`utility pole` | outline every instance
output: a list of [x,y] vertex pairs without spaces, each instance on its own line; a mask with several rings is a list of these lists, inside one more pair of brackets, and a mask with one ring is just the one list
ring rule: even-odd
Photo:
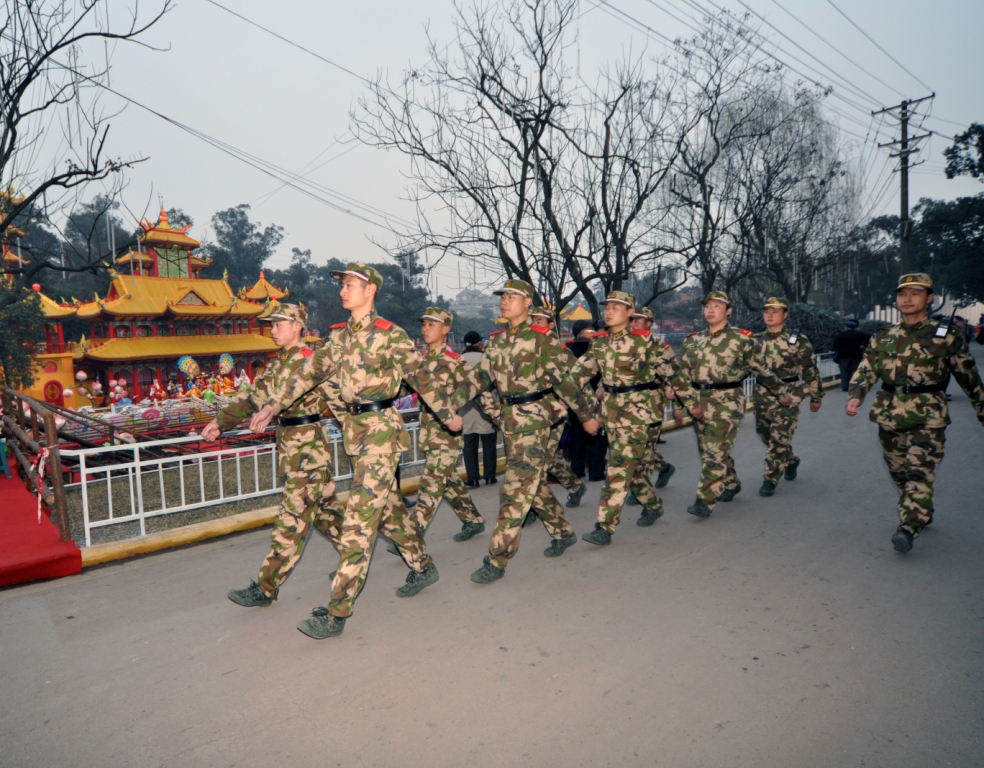
[[910,137],[908,133],[909,121],[914,112],[913,107],[924,101],[935,98],[934,94],[914,100],[903,100],[899,105],[872,112],[872,116],[887,113],[898,117],[900,124],[900,137],[898,141],[882,143],[878,147],[897,146],[899,151],[891,153],[889,157],[898,157],[900,161],[899,169],[900,175],[900,274],[907,274],[910,270],[909,244],[912,228],[912,223],[909,217],[909,196],[908,173],[909,169],[921,163],[910,164],[909,156],[919,151],[917,147],[911,145],[931,135],[926,133]]

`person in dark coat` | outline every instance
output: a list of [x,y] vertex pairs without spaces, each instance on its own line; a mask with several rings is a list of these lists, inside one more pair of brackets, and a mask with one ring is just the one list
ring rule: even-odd
[[852,318],[844,321],[845,330],[835,337],[832,344],[834,359],[839,364],[842,391],[848,391],[849,382],[864,356],[864,352],[870,339],[868,335],[858,329],[858,321]]
[[[570,464],[572,472],[579,478],[585,477],[585,466],[590,481],[604,481],[606,476],[606,468],[608,444],[608,437],[601,431],[593,437],[584,431],[578,418],[568,418],[571,438],[570,449]],[[590,321],[577,321],[572,326],[573,340],[565,345],[577,359],[588,350],[595,330]],[[598,382],[592,382],[591,386],[596,386]]]

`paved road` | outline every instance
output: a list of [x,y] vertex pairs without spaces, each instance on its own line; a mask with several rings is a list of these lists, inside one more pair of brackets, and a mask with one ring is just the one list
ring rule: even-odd
[[[409,601],[394,597],[406,567],[382,551],[343,638],[315,643],[294,630],[295,623],[324,600],[331,547],[317,538],[273,608],[245,610],[226,600],[225,591],[248,581],[266,550],[266,530],[92,570],[77,577],[0,591],[0,766],[673,766],[967,766],[984,764],[984,601],[981,455],[984,435],[962,393],[955,395],[947,458],[940,469],[936,523],[904,558],[891,549],[896,496],[878,450],[874,424],[843,415],[844,394],[831,391],[819,415],[804,414],[796,445],[802,460],[800,480],[781,484],[772,500],[757,497],[763,451],[749,417],[742,428],[736,456],[745,491],[704,522],[687,515],[698,473],[695,441],[689,429],[669,434],[664,454],[680,468],[664,494],[668,514],[651,529],[636,528],[633,509],[608,549],[580,543],[557,561],[541,556],[548,539],[542,528],[528,529],[504,580],[482,588],[467,579],[484,554],[486,538],[454,544],[455,519],[444,508],[428,537],[441,572],[440,582]],[[591,530],[600,484],[592,484],[585,502],[571,517],[579,533]],[[484,515],[494,515],[494,488],[475,494]]]

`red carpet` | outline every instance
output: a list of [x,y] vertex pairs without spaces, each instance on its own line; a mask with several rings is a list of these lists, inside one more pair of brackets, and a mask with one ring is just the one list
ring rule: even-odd
[[61,542],[57,526],[49,520],[50,511],[44,508],[40,525],[37,516],[37,497],[29,493],[20,480],[7,478],[0,473],[0,586],[77,574],[81,569],[81,553],[74,542]]

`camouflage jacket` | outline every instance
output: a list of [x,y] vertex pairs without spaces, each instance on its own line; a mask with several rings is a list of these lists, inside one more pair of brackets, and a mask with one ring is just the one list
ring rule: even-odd
[[[850,383],[849,398],[863,401],[870,389],[880,381],[898,387],[910,385],[933,385],[945,383],[951,374],[968,395],[979,420],[984,424],[984,388],[974,360],[960,330],[932,320],[924,320],[910,326],[903,322],[880,330],[872,338],[861,363]],[[880,388],[870,411],[870,419],[886,429],[943,428],[950,422],[945,392],[906,394],[900,391],[893,393]]]
[[[449,395],[456,389],[463,379],[468,367],[460,355],[446,350],[434,351],[429,350],[423,356],[422,370],[427,376],[433,388]],[[427,452],[442,448],[461,449],[462,444],[461,432],[450,432],[432,413],[426,403],[421,401],[419,444],[421,451]]]
[[[780,381],[799,376],[798,382],[787,382],[788,392],[793,406],[798,406],[808,395],[815,402],[821,402],[824,392],[812,344],[804,333],[785,329],[775,334],[765,332],[756,336],[758,345],[757,355]],[[756,387],[754,400],[757,405],[775,404],[775,399],[764,391],[762,387]]]
[[[271,390],[284,381],[290,380],[306,360],[313,356],[313,350],[302,344],[280,352],[270,360],[263,372],[253,383],[249,391],[240,393],[217,414],[215,420],[221,431],[228,431],[257,411],[269,400]],[[276,437],[278,448],[278,470],[281,475],[293,466],[290,448],[295,447],[299,440],[303,444],[311,443],[319,457],[323,452],[326,461],[329,454],[323,428],[319,423],[287,427],[277,426]],[[287,406],[279,415],[285,418],[322,414],[328,406],[335,410],[341,406],[337,386],[329,381],[305,393]]]
[[503,399],[507,396],[528,395],[551,389],[571,407],[583,422],[594,417],[593,407],[569,375],[571,356],[561,345],[557,336],[541,326],[531,325],[527,319],[515,328],[507,328],[490,334],[485,353],[479,365],[467,372],[465,378],[453,395],[453,402],[462,403],[493,387],[498,390],[501,412],[498,422],[505,433],[521,433],[550,428],[557,420],[558,406],[552,393],[537,401],[524,404],[510,405]]
[[[403,329],[381,318],[374,310],[356,323],[351,317],[347,322],[334,325],[327,343],[306,359],[290,378],[271,388],[267,402],[278,412],[327,379],[335,379],[341,400],[348,404],[363,403],[397,397],[404,380],[427,400],[437,418],[443,422],[451,418],[447,393],[430,389],[428,377],[421,369],[422,359]],[[381,454],[409,450],[412,446],[401,415],[393,406],[382,410],[353,415],[341,410],[335,411],[342,423],[345,448],[348,455]]]
[[[662,423],[665,386],[671,385],[683,400],[690,400],[692,391],[689,384],[683,376],[670,347],[654,341],[649,330],[624,330],[614,333],[603,332],[595,335],[587,352],[573,364],[571,376],[579,386],[584,386],[596,373],[601,375],[601,386],[605,389],[601,402],[602,421],[607,429],[657,423]],[[655,389],[626,393],[609,392],[607,388],[650,384],[654,382],[658,385]]]
[[[788,393],[788,389],[763,363],[757,353],[756,344],[750,332],[727,326],[714,333],[707,330],[690,334],[684,341],[679,362],[682,371],[689,381],[703,384],[741,381],[752,374],[777,397]],[[742,392],[741,388],[726,390],[710,390],[707,394],[726,397],[733,397]]]

